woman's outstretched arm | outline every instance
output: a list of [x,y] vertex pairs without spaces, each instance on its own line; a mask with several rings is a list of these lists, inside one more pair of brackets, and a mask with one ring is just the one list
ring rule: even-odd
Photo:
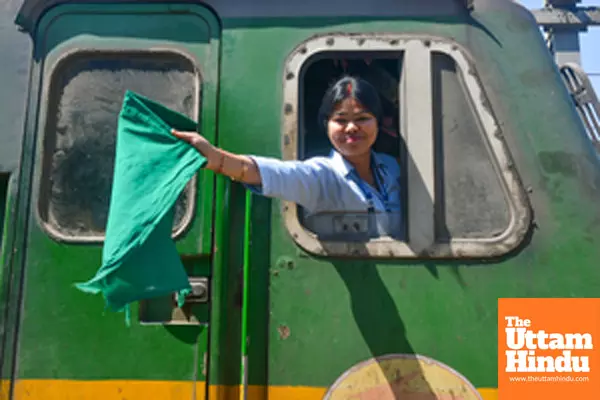
[[233,154],[218,148],[213,145],[201,135],[195,132],[183,132],[172,130],[172,134],[180,139],[185,141],[197,149],[207,160],[206,169],[210,169],[216,173],[225,175],[237,181],[251,185],[262,185],[260,173],[258,168],[251,158],[246,156]]
[[227,152],[212,145],[202,136],[194,132],[184,132],[172,131],[175,136],[189,143],[199,151],[208,161],[206,168],[225,175],[245,184],[247,188],[255,193],[294,202],[305,207],[311,212],[321,207],[326,208],[335,206],[335,202],[340,196],[336,194],[339,185],[335,174],[327,169],[320,162],[286,161],[266,157],[238,155]]

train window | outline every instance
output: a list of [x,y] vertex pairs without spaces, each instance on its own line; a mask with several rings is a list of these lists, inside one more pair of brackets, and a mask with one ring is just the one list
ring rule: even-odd
[[[191,61],[185,57],[171,52],[86,53],[78,52],[62,59],[51,75],[43,147],[43,166],[38,211],[43,226],[53,237],[65,241],[102,241],[107,220],[113,175],[117,122],[124,92],[129,89],[148,97],[195,119],[198,102],[198,75]],[[195,178],[188,185],[176,203],[176,213],[173,230],[174,236],[183,230],[191,218],[195,187]]]
[[[301,115],[300,158],[304,159],[315,156],[328,156],[332,148],[328,138],[322,133],[316,117],[323,95],[331,83],[343,73],[361,77],[369,81],[379,92],[383,110],[382,128],[373,147],[376,152],[389,155],[400,162],[401,142],[399,132],[399,87],[402,68],[402,54],[385,55],[365,52],[343,54],[327,53],[321,54],[306,65],[302,77],[301,101],[303,106],[300,110]],[[321,240],[333,239],[338,240],[357,241],[384,236],[391,236],[399,239],[404,236],[402,212],[391,216],[384,213],[372,215],[363,212],[327,213],[307,214],[303,208],[298,207],[298,217],[301,223]]]
[[384,132],[380,132],[374,149],[398,159],[402,173],[401,185],[405,208],[403,213],[388,220],[388,230],[377,229],[381,225],[365,214],[350,212],[307,215],[300,206],[283,201],[283,213],[286,227],[298,245],[310,253],[322,256],[392,258],[425,258],[492,257],[505,254],[516,247],[524,238],[530,221],[529,209],[494,113],[476,73],[475,64],[465,51],[456,43],[443,39],[396,35],[339,35],[321,35],[304,43],[288,56],[284,78],[283,131],[283,158],[292,160],[327,154],[331,148],[327,138],[317,133],[316,116],[320,100],[328,85],[344,73],[362,77],[374,85],[379,92],[384,105]]
[[486,238],[501,234],[508,226],[510,222],[509,204],[503,192],[502,185],[493,165],[491,156],[486,147],[485,138],[481,130],[460,78],[457,65],[453,58],[446,54],[433,51],[431,61],[433,100],[433,120],[435,143],[436,181],[436,235],[438,240],[448,241],[454,238]]

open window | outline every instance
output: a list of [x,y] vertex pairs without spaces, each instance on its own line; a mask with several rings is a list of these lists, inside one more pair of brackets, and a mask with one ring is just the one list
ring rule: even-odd
[[[521,242],[529,226],[530,213],[522,188],[502,137],[502,133],[476,73],[474,63],[460,46],[445,39],[427,38],[396,35],[339,35],[320,36],[303,43],[288,56],[284,80],[283,131],[283,159],[294,160],[326,155],[333,149],[327,137],[317,129],[317,111],[326,88],[344,73],[359,76],[373,84],[380,94],[384,109],[384,118],[374,150],[397,158],[402,172],[402,192],[404,208],[401,215],[393,217],[392,230],[385,232],[373,232],[367,214],[362,212],[324,213],[307,216],[302,207],[290,202],[282,202],[286,226],[295,241],[307,251],[316,255],[345,257],[412,258],[492,257],[504,254],[513,249]],[[384,214],[375,218],[391,218]]]
[[[399,87],[402,74],[402,52],[390,53],[364,52],[326,52],[318,53],[304,63],[301,75],[300,97],[299,124],[301,134],[299,137],[300,159],[306,159],[315,156],[328,156],[332,149],[329,139],[318,125],[317,116],[323,95],[331,84],[343,74],[362,77],[371,83],[378,91],[383,110],[383,118],[380,122],[380,131],[373,148],[377,152],[391,156],[400,163],[401,171],[405,170],[403,151],[404,147],[399,131],[400,105]],[[404,220],[405,209],[390,216],[383,212],[371,214],[361,211],[349,210],[345,213],[323,212],[311,215],[306,214],[303,208],[298,206],[298,217],[302,225],[320,240],[332,240],[354,242],[359,242],[383,236],[390,236],[400,240],[406,236]],[[404,178],[400,185],[405,187]],[[406,199],[402,199],[402,204],[406,204]],[[391,224],[383,223],[392,220]]]

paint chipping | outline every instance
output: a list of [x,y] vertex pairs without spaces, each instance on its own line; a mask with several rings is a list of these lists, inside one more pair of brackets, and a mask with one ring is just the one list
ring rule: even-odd
[[288,327],[284,325],[280,325],[278,328],[279,337],[283,340],[284,340],[288,339],[291,333],[289,327]]

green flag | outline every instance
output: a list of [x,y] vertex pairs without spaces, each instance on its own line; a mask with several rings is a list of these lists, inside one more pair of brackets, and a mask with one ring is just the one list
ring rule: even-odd
[[116,311],[126,310],[129,321],[129,304],[136,301],[177,293],[180,306],[184,297],[191,291],[189,280],[171,236],[174,218],[175,203],[185,186],[198,170],[206,165],[207,161],[196,149],[171,134],[171,128],[183,131],[196,131],[197,123],[185,116],[137,94],[127,90],[124,98],[118,122],[114,176],[101,267],[89,282],[76,284],[77,288],[85,292],[96,294],[101,292],[104,296],[107,308]]

